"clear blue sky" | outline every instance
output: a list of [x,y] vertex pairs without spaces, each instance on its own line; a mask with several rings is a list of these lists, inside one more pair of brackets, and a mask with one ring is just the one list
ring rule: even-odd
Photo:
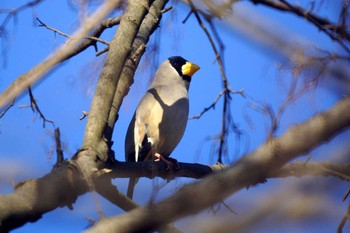
[[[236,124],[245,134],[239,143],[230,137],[231,154],[228,160],[232,162],[244,154],[256,148],[265,140],[269,123],[267,117],[251,109],[249,103],[270,103],[275,111],[285,98],[285,91],[290,81],[290,76],[278,75],[277,65],[283,62],[279,56],[265,49],[240,33],[220,23],[218,29],[226,47],[225,56],[226,72],[233,89],[237,90],[244,89],[249,98],[245,99],[239,95],[233,95],[231,110]],[[88,111],[104,56],[96,58],[94,48],[90,49],[63,63],[32,89],[42,112],[60,128],[65,149],[64,153],[66,157],[72,156],[81,145],[86,121],[79,121],[83,111]],[[10,183],[11,179],[18,182],[28,178],[36,178],[48,173],[55,162],[53,128],[48,122],[43,129],[41,119],[28,108],[18,108],[29,103],[28,94],[19,97],[14,106],[0,121],[0,193],[8,193],[12,191]],[[69,34],[73,32],[79,24],[77,20],[77,12],[72,10],[66,1],[45,1],[33,10],[29,9],[22,12],[16,17],[16,23],[12,20],[7,24],[8,34],[6,40],[2,39],[2,48],[7,51],[1,58],[0,77],[0,91],[4,90],[14,79],[39,63],[67,39],[36,25],[35,17],[39,17],[46,24]],[[221,90],[220,73],[217,65],[214,61],[214,54],[209,42],[193,16],[183,25],[182,21],[188,13],[188,8],[181,4],[175,4],[173,10],[165,14],[159,31],[159,62],[173,55],[180,55],[202,67],[195,75],[190,87],[190,116],[195,115],[211,104]],[[112,206],[97,195],[88,194],[78,200],[74,211],[70,211],[66,208],[56,210],[45,215],[43,219],[33,224],[29,224],[13,232],[79,232],[88,224],[86,218],[97,219],[96,206],[101,206],[107,216],[123,212],[119,208]],[[211,142],[207,138],[220,133],[222,101],[219,101],[215,110],[209,111],[199,120],[190,120],[184,137],[171,156],[183,162],[214,163],[217,159],[211,152]],[[148,61],[152,55],[149,46],[129,95],[124,101],[114,135],[116,159],[124,160],[124,136],[129,122],[139,100],[146,89],[154,71]],[[337,50],[327,37],[301,19],[291,15],[279,13],[245,3],[237,6],[236,11],[244,10],[241,5],[253,10],[260,16],[277,22],[285,30],[321,48]],[[337,99],[337,95],[321,86],[289,107],[282,120],[279,134],[284,132],[291,124],[302,121],[335,103]],[[266,185],[262,185],[240,192],[227,202],[237,211],[238,202],[246,203],[249,198],[254,199],[273,190],[273,186],[284,182],[273,180]],[[288,231],[284,226],[280,226],[283,232],[294,232],[299,228],[301,233],[318,228],[317,232],[334,232],[338,224],[336,220],[314,224],[294,225]],[[137,203],[148,203],[153,185],[165,183],[160,180],[153,181],[142,179],[137,186],[135,196]],[[172,182],[160,191],[158,198],[164,198],[183,184],[192,180],[179,179]],[[340,209],[335,219],[339,219],[346,207],[346,203],[340,203],[342,193],[335,193],[335,201]],[[0,8],[11,8],[21,5],[24,1],[1,1]],[[331,144],[313,153],[314,158],[332,150]],[[125,191],[127,179],[114,181],[121,191]],[[108,40],[114,32],[116,28],[105,31],[103,38]],[[332,7],[325,13],[330,16],[335,13]],[[335,138],[340,144],[342,138]],[[0,23],[5,15],[0,15]],[[205,211],[204,216],[210,216]],[[179,223],[186,224],[186,220]],[[153,44],[156,35],[152,39]]]

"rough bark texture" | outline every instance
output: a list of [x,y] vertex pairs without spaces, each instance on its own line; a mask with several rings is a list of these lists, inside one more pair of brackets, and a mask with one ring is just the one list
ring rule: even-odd
[[8,195],[0,195],[0,232],[7,232],[12,229],[19,227],[28,222],[34,222],[41,218],[42,214],[43,214],[57,208],[67,206],[70,208],[71,204],[74,203],[78,196],[87,191],[87,187],[75,165],[71,162],[65,162],[57,166],[48,174],[41,178],[37,179],[28,180],[18,184],[15,187],[15,191]]
[[[121,105],[124,98],[129,92],[130,88],[134,81],[134,75],[139,63],[142,53],[143,55],[144,50],[142,49],[141,54],[136,54],[137,56],[128,58],[123,69],[121,76],[119,80],[117,89],[114,96],[113,105],[110,112],[108,122],[108,128],[107,139],[111,140],[115,122],[117,121],[118,117],[118,113]],[[162,15],[162,11],[169,0],[155,0],[152,4],[148,13],[142,23],[139,31],[135,39],[132,47],[134,55],[140,48],[146,47],[150,37],[157,28],[161,19]]]
[[[119,79],[126,60],[129,56],[132,48],[132,45],[136,36],[142,21],[149,10],[149,0],[144,0],[142,1],[129,1],[126,11],[121,21],[115,36],[110,43],[107,59],[100,75],[90,110],[84,137],[83,148],[87,149],[91,148],[94,152],[98,154],[98,159],[103,164],[107,159],[108,146],[107,146],[105,138],[105,131],[107,127],[107,123],[113,100]],[[92,157],[90,153],[88,156]],[[87,154],[86,152],[81,155]]]

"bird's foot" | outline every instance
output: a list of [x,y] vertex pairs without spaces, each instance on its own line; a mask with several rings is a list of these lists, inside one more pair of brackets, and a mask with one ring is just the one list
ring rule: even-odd
[[157,158],[155,160],[156,162],[161,161],[165,162],[167,166],[167,171],[173,172],[177,169],[179,169],[179,164],[177,160],[172,158],[166,158],[160,154],[159,153],[155,153],[155,155],[153,155]]

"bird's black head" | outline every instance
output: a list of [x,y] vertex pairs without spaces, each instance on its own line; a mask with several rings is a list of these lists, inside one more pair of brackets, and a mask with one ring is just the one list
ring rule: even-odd
[[184,75],[182,73],[182,66],[186,64],[187,60],[183,58],[180,56],[175,56],[168,58],[168,59],[170,63],[175,69],[179,74],[180,76]]
[[182,78],[190,82],[191,78],[191,77],[187,75],[183,75],[182,68],[182,66],[186,64],[188,61],[180,56],[175,56],[168,58],[168,59],[170,63],[175,69]]

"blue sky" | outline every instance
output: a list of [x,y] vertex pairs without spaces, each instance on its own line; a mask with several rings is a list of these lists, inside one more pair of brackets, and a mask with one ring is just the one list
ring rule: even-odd
[[[228,161],[234,161],[245,153],[254,150],[266,139],[269,123],[267,117],[249,108],[250,103],[270,103],[275,111],[284,100],[286,88],[290,82],[290,75],[280,73],[276,67],[283,62],[283,58],[268,50],[250,38],[224,24],[219,24],[218,29],[226,48],[225,53],[225,61],[227,76],[234,90],[244,89],[249,99],[233,94],[231,109],[235,123],[246,134],[239,143],[230,136],[230,157]],[[55,122],[55,126],[60,128],[66,157],[70,157],[81,146],[86,120],[79,121],[83,111],[88,111],[97,79],[105,56],[95,57],[94,48],[90,49],[63,63],[33,88],[34,95],[45,116]],[[28,108],[18,108],[29,103],[28,95],[24,94],[16,101],[15,105],[0,121],[0,193],[8,193],[12,191],[10,183],[11,179],[18,182],[28,178],[36,178],[48,173],[55,162],[53,132],[53,128],[49,123],[43,128],[41,119]],[[73,32],[79,24],[76,11],[70,9],[66,1],[45,1],[33,10],[25,10],[18,15],[16,23],[10,21],[7,26],[8,38],[0,42],[7,52],[2,58],[0,72],[0,91],[4,90],[14,79],[39,63],[63,43],[66,39],[37,25],[34,17],[39,17],[43,22],[68,34]],[[215,56],[205,35],[193,16],[185,24],[181,23],[189,11],[187,7],[179,3],[173,5],[174,9],[163,16],[163,21],[158,31],[159,37],[159,63],[172,55],[180,55],[202,67],[194,76],[190,90],[190,116],[196,115],[212,103],[221,90],[220,73],[217,64],[213,62]],[[33,224],[29,224],[13,232],[43,232],[43,227],[46,232],[80,232],[87,224],[86,218],[97,219],[96,206],[101,206],[106,216],[122,213],[120,209],[111,205],[96,195],[86,194],[77,201],[74,212],[65,208],[56,210],[45,215],[42,220]],[[183,162],[196,162],[210,165],[216,161],[216,157],[210,152],[211,142],[205,139],[220,132],[222,99],[214,110],[209,111],[199,120],[190,120],[183,139],[171,156]],[[273,21],[291,35],[324,49],[339,50],[327,37],[321,34],[318,30],[292,15],[280,13],[261,7],[257,7],[247,3],[238,3],[234,10],[243,13],[248,9],[253,11],[256,16]],[[152,56],[149,45],[148,51],[143,58],[133,86],[121,109],[114,135],[116,159],[124,160],[124,135],[137,104],[147,87],[154,71],[148,62]],[[283,116],[278,134],[282,133],[292,124],[303,121],[316,113],[333,105],[337,101],[339,94],[327,89],[321,84],[317,89],[312,90],[294,104],[289,107]],[[266,195],[283,182],[295,182],[295,180],[272,180],[268,184],[241,191],[227,202],[235,208],[238,202],[247,202],[248,196],[254,199],[258,195]],[[136,187],[135,200],[140,203],[147,203],[152,193],[152,187],[157,184],[164,184],[164,181],[142,179]],[[161,199],[191,180],[177,179],[160,190],[157,198]],[[338,221],[319,223],[318,232],[335,231]],[[24,1],[1,1],[0,8],[9,8],[21,5]],[[317,226],[313,224],[293,225],[300,232],[307,232]],[[334,149],[331,144],[313,152],[314,158]],[[127,180],[121,179],[114,181],[122,192],[126,189]],[[345,211],[346,203],[340,203],[341,195],[335,200],[340,210],[338,218]],[[116,28],[105,31],[103,39],[109,40]],[[335,10],[331,7],[321,12],[331,16]],[[336,137],[335,142],[341,144],[343,137]],[[186,225],[186,220],[178,223]],[[206,212],[200,215],[210,216]],[[5,15],[0,15],[1,21]],[[151,43],[155,41],[156,33]]]

